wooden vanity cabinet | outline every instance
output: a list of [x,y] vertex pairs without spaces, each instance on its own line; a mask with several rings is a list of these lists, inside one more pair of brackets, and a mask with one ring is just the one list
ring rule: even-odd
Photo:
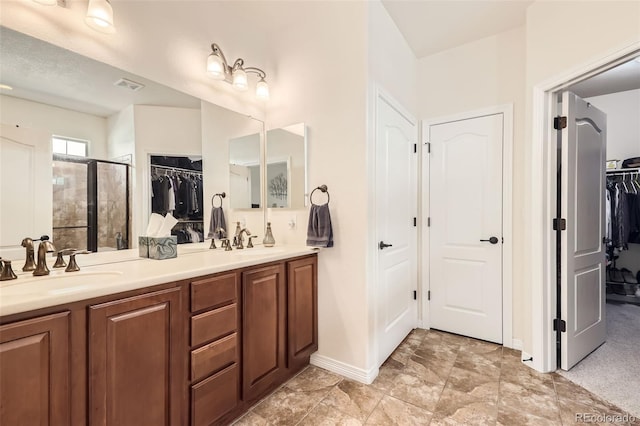
[[240,296],[240,273],[235,271],[197,279],[190,283],[191,316],[190,321],[190,372],[191,426],[202,426],[221,423],[238,415],[242,410],[240,394],[240,337],[241,333],[239,304]]
[[88,424],[121,426],[156,425],[177,425],[182,423],[182,401],[184,393],[184,329],[181,286],[89,306],[88,312]]
[[287,262],[287,332],[288,342],[287,347],[288,367],[294,373],[309,364],[310,355],[318,349],[317,298],[317,258],[313,256]]
[[242,275],[243,358],[243,399],[247,402],[254,401],[281,384],[286,373],[286,280],[284,262],[273,265],[245,270]]
[[64,305],[65,313],[52,307],[0,319],[7,323],[0,326],[0,424],[57,425],[79,424],[124,426],[131,425],[220,425],[229,423],[308,364],[310,354],[317,349],[317,256],[314,254],[146,288],[137,289],[120,295],[108,295]]
[[70,425],[70,365],[69,342],[69,311],[30,319],[0,326],[0,425]]

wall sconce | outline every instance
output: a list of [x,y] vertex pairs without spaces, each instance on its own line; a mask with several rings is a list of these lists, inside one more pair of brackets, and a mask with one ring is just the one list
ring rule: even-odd
[[256,97],[265,100],[269,100],[269,89],[265,80],[266,74],[263,70],[253,67],[244,67],[244,60],[241,58],[236,59],[233,66],[229,66],[223,53],[218,45],[214,43],[211,46],[212,51],[207,60],[207,73],[213,78],[217,80],[224,80],[232,85],[236,90],[245,91],[248,89],[248,84],[247,73],[256,73],[260,79],[256,86]]

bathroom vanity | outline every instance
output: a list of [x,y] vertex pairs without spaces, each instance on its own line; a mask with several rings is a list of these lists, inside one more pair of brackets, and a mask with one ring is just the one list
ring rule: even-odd
[[0,288],[0,424],[183,425],[227,424],[308,364],[310,354],[317,350],[317,254],[308,248],[276,248],[272,250],[261,248],[230,252],[202,250],[179,254],[177,258],[159,261],[133,258],[127,260],[85,267],[79,272],[33,278],[23,275],[9,285],[3,282]]

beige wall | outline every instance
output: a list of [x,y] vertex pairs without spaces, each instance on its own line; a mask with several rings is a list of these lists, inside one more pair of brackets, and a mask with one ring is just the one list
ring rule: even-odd
[[513,335],[514,339],[522,340],[524,319],[521,312],[527,296],[522,285],[524,278],[522,270],[524,261],[523,253],[525,244],[524,233],[525,225],[522,206],[526,189],[524,185],[524,115],[525,105],[524,94],[525,72],[525,29],[521,27],[467,44],[419,60],[419,79],[418,90],[420,119],[430,119],[510,103],[514,106],[513,165]]
[[[279,94],[269,103],[268,128],[282,127],[299,122],[305,122],[308,130],[309,185],[310,189],[326,183],[331,195],[331,211],[335,246],[319,253],[319,355],[362,369],[367,368],[368,322],[367,287],[365,277],[365,249],[367,206],[367,173],[365,161],[366,79],[366,4],[361,2],[278,2],[273,4],[273,13],[297,12],[298,18],[290,23],[286,33],[271,34],[272,41],[278,48],[275,59],[278,64],[278,80],[288,83],[278,87]],[[275,211],[272,217],[274,236],[286,235],[287,214]],[[306,236],[307,209],[296,211],[299,217],[298,232]]]

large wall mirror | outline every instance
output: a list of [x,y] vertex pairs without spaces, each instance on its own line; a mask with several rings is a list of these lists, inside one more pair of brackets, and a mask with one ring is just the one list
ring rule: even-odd
[[[212,197],[217,193],[225,192],[228,196],[223,200],[228,230],[233,231],[238,220],[258,235],[264,230],[263,202],[257,202],[259,208],[240,209],[228,203],[234,198],[229,177],[229,152],[231,141],[247,135],[264,133],[262,122],[185,94],[141,77],[96,61],[7,28],[0,26],[0,83],[13,89],[0,89],[1,128],[0,133],[0,153],[3,159],[3,170],[0,179],[0,256],[10,259],[24,258],[24,249],[20,247],[21,238],[53,234],[52,136],[59,136],[87,142],[87,158],[129,164],[130,183],[129,200],[130,204],[129,233],[106,225],[105,230],[110,245],[117,245],[117,231],[133,246],[146,227],[151,210],[150,155],[186,157],[202,156],[203,202],[202,209],[205,237],[208,231]],[[24,185],[15,186],[17,169]],[[25,194],[18,204],[15,197],[21,193]],[[72,195],[77,188],[69,188],[67,193]],[[4,168],[5,162],[16,166]]]
[[237,209],[262,208],[262,190],[261,178],[262,172],[261,149],[261,139],[259,133],[249,135],[232,139],[229,142],[229,168],[230,190],[230,202],[231,208]]
[[266,137],[266,180],[265,184],[266,200],[266,207],[277,209],[289,208],[294,209],[304,208],[307,204],[307,149],[306,128],[304,123],[298,123],[286,127],[268,130]]

